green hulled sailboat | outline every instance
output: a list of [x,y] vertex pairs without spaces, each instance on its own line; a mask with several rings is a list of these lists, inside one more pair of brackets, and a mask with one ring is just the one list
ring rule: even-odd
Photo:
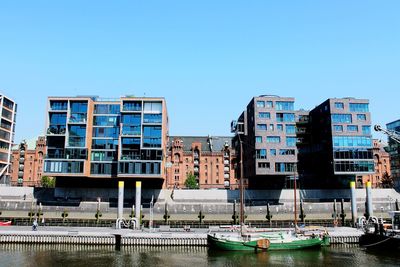
[[239,135],[241,159],[240,162],[241,168],[240,191],[240,232],[222,233],[208,233],[207,238],[208,246],[213,249],[237,251],[264,250],[291,250],[325,246],[329,245],[329,237],[326,232],[314,233],[299,232],[297,226],[296,192],[296,178],[294,174],[294,201],[295,205],[294,214],[294,231],[282,231],[278,232],[274,231],[264,232],[252,232],[247,230],[244,224],[244,205],[243,168],[243,153],[242,142]]

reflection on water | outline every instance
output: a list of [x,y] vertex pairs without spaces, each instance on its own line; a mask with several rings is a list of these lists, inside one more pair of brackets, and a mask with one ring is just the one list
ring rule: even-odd
[[393,253],[373,253],[354,247],[333,247],[314,250],[296,251],[277,251],[256,253],[252,252],[225,252],[209,250],[205,247],[190,248],[180,247],[122,247],[120,251],[115,251],[114,246],[88,246],[66,245],[42,245],[2,244],[0,248],[0,266],[126,266],[182,266],[186,267],[207,266],[319,266],[325,267],[330,266],[344,266],[348,267],[355,266],[398,266],[400,256]]

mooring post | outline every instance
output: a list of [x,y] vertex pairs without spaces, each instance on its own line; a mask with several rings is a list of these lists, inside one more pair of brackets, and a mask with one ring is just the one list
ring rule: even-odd
[[366,183],[366,199],[367,205],[366,216],[367,221],[369,217],[373,216],[372,198],[371,182],[369,181],[367,182]]
[[[142,222],[141,221],[141,213],[140,209],[141,205],[141,181],[136,181],[136,191],[135,206],[136,210],[135,213],[135,217],[137,220],[137,222]],[[137,224],[136,227],[138,229],[140,229],[141,226],[140,223]]]
[[355,183],[353,180],[351,183],[350,181],[351,195],[351,205],[352,219],[352,223],[353,227],[356,226],[357,216],[357,209],[356,194]]
[[124,192],[124,183],[123,181],[119,181],[118,184],[118,208],[117,221],[116,228],[119,229],[121,228],[121,221],[123,218],[123,210]]

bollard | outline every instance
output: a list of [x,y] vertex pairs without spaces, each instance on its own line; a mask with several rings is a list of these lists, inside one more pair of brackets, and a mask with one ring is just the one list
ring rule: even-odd
[[371,186],[371,182],[366,182],[366,215],[367,221],[369,217],[373,216],[372,198]]
[[[141,181],[136,181],[136,192],[135,205],[137,212],[135,213],[135,217],[137,220],[137,222],[139,222],[141,221],[141,215],[140,211],[141,203]],[[140,223],[137,224],[136,227],[138,229],[140,229],[141,226]]]
[[[123,211],[124,193],[124,183],[123,181],[119,181],[118,184],[118,208],[117,221],[123,219]],[[119,229],[121,228],[121,223],[120,222],[116,224],[117,229]]]
[[352,219],[352,223],[353,227],[356,226],[357,216],[357,207],[356,196],[355,183],[353,180],[351,183],[350,181],[351,195],[351,205]]

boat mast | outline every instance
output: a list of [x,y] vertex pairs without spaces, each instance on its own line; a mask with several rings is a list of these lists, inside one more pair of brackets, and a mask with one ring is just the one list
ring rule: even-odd
[[240,229],[241,233],[243,233],[244,219],[244,191],[243,178],[244,174],[243,165],[243,144],[239,134],[240,148],[240,190]]
[[295,166],[297,165],[294,165],[294,171],[293,175],[294,179],[294,222],[295,232],[297,229],[297,191],[296,174],[296,168]]

